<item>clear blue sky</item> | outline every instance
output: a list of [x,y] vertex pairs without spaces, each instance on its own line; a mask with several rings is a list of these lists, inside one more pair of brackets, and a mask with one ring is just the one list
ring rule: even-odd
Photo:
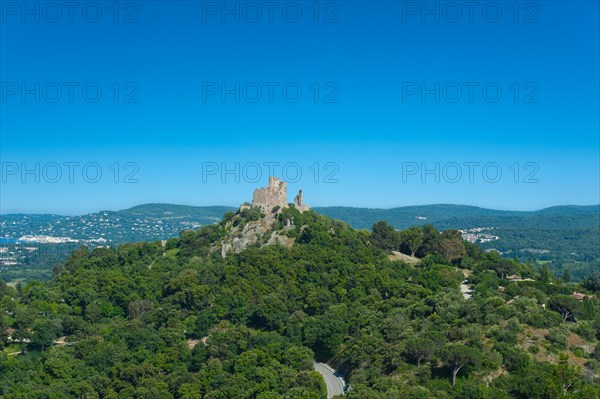
[[[266,2],[227,2],[227,11],[220,2],[182,1],[119,1],[81,2],[78,7],[56,9],[43,3],[2,1],[0,28],[0,79],[2,83],[0,138],[2,169],[0,213],[18,212],[76,214],[104,209],[116,210],[151,201],[195,205],[236,205],[251,198],[252,189],[266,184],[270,162],[279,162],[274,171],[293,181],[299,166],[303,176],[289,187],[292,192],[302,187],[307,204],[382,207],[437,203],[458,203],[501,209],[535,209],[562,204],[599,204],[599,168],[599,10],[597,1],[540,1],[536,2],[482,1],[471,9],[462,2],[426,2],[381,1],[295,2],[282,1],[270,8]],[[239,163],[239,172],[220,176],[222,167],[234,170]],[[262,179],[255,181],[256,163],[261,167]],[[103,95],[95,100],[98,87]]]

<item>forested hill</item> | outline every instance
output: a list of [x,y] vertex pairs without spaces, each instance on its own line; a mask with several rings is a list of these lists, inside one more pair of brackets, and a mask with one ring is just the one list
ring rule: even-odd
[[[501,257],[463,240],[455,230],[441,232],[430,226],[400,231],[385,223],[377,223],[372,231],[354,230],[346,224],[309,211],[300,214],[292,206],[263,216],[255,208],[225,215],[224,221],[196,230],[188,230],[167,242],[135,243],[112,248],[82,249],[74,252],[48,282],[12,287],[0,282],[0,396],[7,399],[78,398],[211,399],[326,399],[325,383],[312,366],[314,360],[325,361],[338,369],[350,384],[349,399],[441,398],[594,399],[599,396],[600,366],[600,274],[579,285],[557,279],[543,266],[538,272],[530,265]],[[254,234],[256,241],[237,252],[223,253],[223,244]],[[390,249],[413,252],[420,260],[410,264],[391,260]]]

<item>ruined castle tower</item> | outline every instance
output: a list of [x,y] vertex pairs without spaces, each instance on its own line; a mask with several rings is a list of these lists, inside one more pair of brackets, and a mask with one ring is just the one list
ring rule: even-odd
[[301,213],[307,210],[311,208],[307,205],[303,203],[303,196],[302,189],[301,191],[300,189],[298,194],[294,199],[294,204],[295,208],[299,210]]
[[283,182],[278,178],[271,176],[269,179],[268,187],[256,189],[254,192],[253,197],[252,206],[262,208],[263,212],[270,212],[276,206],[283,208],[287,206],[287,182]]

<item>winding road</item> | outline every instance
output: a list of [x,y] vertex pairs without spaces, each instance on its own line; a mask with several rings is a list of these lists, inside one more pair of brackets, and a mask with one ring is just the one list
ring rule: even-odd
[[327,398],[329,399],[335,396],[344,394],[346,386],[346,384],[342,377],[338,376],[335,370],[331,368],[331,367],[324,363],[316,363],[316,361],[313,365],[314,369],[322,375],[326,385],[327,393]]

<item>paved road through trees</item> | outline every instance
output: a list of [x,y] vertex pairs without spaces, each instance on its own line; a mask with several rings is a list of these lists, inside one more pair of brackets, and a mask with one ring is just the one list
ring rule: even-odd
[[335,370],[326,364],[322,363],[314,363],[314,367],[316,371],[320,373],[324,378],[327,390],[327,398],[329,399],[335,396],[344,394],[345,388],[345,381],[340,377],[336,374]]

